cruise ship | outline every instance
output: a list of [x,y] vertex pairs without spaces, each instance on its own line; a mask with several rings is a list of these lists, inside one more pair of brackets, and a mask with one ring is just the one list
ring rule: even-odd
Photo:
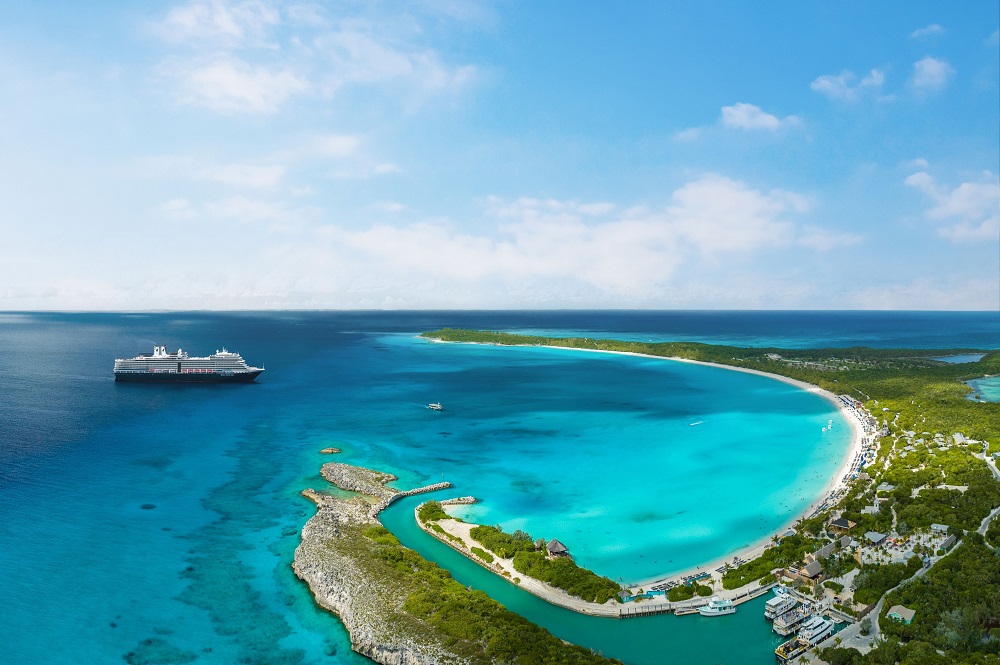
[[224,382],[252,382],[263,372],[265,368],[249,366],[238,353],[229,352],[224,348],[207,357],[192,357],[180,349],[175,353],[169,353],[164,346],[155,346],[152,354],[145,354],[129,359],[116,359],[114,365],[115,380],[129,382],[194,382],[201,383]]

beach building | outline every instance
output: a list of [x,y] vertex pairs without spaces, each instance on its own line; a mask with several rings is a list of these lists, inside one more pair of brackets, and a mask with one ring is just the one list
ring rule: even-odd
[[862,514],[866,514],[875,515],[880,512],[880,507],[877,505],[873,505],[871,506],[867,506],[862,509]]
[[890,492],[895,489],[895,485],[885,482],[883,482],[875,489],[879,492]]
[[814,561],[806,565],[806,566],[799,570],[799,576],[805,579],[813,580],[819,577],[823,572],[822,566],[819,561]]
[[877,546],[883,543],[886,539],[886,535],[878,532],[870,531],[865,534],[865,539],[868,540],[871,545]]
[[807,555],[815,562],[822,561],[835,551],[836,547],[836,543],[832,541],[811,555]]
[[931,530],[934,532],[942,535],[948,533],[948,525],[933,523],[931,526]]
[[833,521],[828,525],[828,530],[834,533],[840,534],[844,534],[856,525],[856,523],[844,518],[840,518]]
[[955,535],[951,535],[941,544],[940,548],[941,550],[948,551],[955,543],[957,539]]
[[909,625],[912,621],[915,615],[915,610],[907,608],[901,605],[894,605],[888,611],[887,616],[892,619],[905,625]]
[[853,537],[846,535],[840,538],[839,543],[841,549],[845,549],[852,546],[854,543]]
[[963,434],[959,433],[953,433],[952,437],[956,445],[964,445],[967,441]]
[[546,549],[549,556],[554,557],[568,557],[570,556],[568,548],[558,540],[553,539],[546,545]]

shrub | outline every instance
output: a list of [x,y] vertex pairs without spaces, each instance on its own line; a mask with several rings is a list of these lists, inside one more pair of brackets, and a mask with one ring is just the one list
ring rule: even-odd
[[439,520],[449,518],[449,515],[444,511],[439,501],[428,501],[420,506],[418,510],[418,518],[425,523]]
[[499,527],[479,525],[471,529],[470,534],[472,538],[494,553],[502,558],[509,559],[519,552],[533,552],[536,544],[529,538],[517,538],[503,532]]
[[480,548],[476,547],[471,548],[472,553],[487,563],[491,563],[495,560],[493,555]]
[[563,557],[550,559],[538,552],[530,551],[520,551],[514,556],[513,563],[514,567],[518,572],[549,584],[581,599],[602,604],[611,598],[616,597],[621,588],[617,583],[605,577],[600,576],[589,570],[579,567],[571,559]]

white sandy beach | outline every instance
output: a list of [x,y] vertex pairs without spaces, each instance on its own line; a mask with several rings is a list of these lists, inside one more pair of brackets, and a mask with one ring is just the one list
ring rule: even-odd
[[[866,434],[864,425],[856,413],[845,406],[836,395],[815,385],[787,377],[762,371],[717,363],[631,352],[543,345],[544,348],[621,355],[688,363],[753,374],[781,381],[824,398],[837,408],[852,428],[852,438],[843,462],[813,503],[799,516],[793,519],[772,534],[776,535],[784,532],[802,519],[808,516],[833,493],[846,486],[853,460],[863,451],[863,440]],[[645,588],[662,581],[708,572],[716,576],[715,570],[736,557],[747,561],[758,556],[771,544],[771,536],[767,536],[724,556],[718,557],[696,567],[665,572],[657,576],[640,580],[627,586],[633,589]],[[451,343],[436,339],[431,339],[436,343]]]

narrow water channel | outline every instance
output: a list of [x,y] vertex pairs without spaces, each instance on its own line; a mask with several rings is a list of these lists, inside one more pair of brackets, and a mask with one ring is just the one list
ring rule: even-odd
[[[428,498],[424,495],[401,499],[381,513],[382,523],[399,538],[403,544],[417,551],[426,558],[449,570],[458,582],[485,592],[511,610],[544,627],[558,637],[633,665],[661,665],[665,663],[704,664],[774,664],[774,650],[783,640],[770,630],[770,624],[763,618],[763,607],[768,595],[741,605],[736,614],[709,618],[693,615],[682,617],[663,615],[622,620],[587,616],[553,606],[489,572],[425,533],[416,526],[413,511],[417,505]],[[438,492],[435,498],[449,498],[447,492]]]

